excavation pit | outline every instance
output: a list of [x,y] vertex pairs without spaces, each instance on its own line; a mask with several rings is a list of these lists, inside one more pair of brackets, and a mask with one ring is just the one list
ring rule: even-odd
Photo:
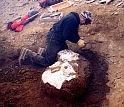
[[[46,69],[44,73],[42,75],[42,91],[51,98],[58,98],[65,101],[72,101],[72,102],[83,97],[87,91],[88,90],[89,82],[90,84],[92,83],[92,79],[91,78],[96,74],[94,73],[98,71],[97,70],[99,67],[99,69],[101,68],[100,66],[99,60],[100,62],[98,55],[90,51],[86,50],[82,52],[79,54],[73,52],[69,50],[65,50],[67,51],[60,51],[58,55],[58,61],[54,64]],[[96,65],[96,69],[93,67],[94,65],[95,64],[99,65],[98,67]],[[61,77],[65,74],[65,72],[67,77]],[[68,76],[71,74],[74,76],[70,77]],[[65,55],[60,55],[60,53],[62,53]],[[73,60],[69,60],[70,57]],[[72,57],[71,54],[71,53],[73,53]],[[101,65],[105,66],[104,64]],[[105,68],[105,67],[101,67],[103,68]],[[77,59],[76,57],[77,54]],[[70,71],[70,74],[69,73]]]

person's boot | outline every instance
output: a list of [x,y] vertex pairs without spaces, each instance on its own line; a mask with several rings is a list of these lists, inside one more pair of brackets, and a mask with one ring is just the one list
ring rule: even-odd
[[45,49],[40,47],[39,46],[37,54],[42,56]]
[[20,67],[23,63],[24,62],[26,62],[31,64],[34,63],[34,57],[37,56],[37,53],[34,52],[28,49],[24,48],[23,47],[20,53],[19,62]]

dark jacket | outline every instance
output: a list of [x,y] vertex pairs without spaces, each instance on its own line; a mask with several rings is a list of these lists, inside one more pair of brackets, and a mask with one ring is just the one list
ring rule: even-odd
[[55,34],[56,35],[54,39],[56,39],[63,42],[67,40],[68,40],[74,43],[77,43],[80,38],[78,34],[78,30],[80,22],[80,19],[78,14],[74,12],[72,12],[70,13],[64,17],[59,21],[53,25],[52,29],[54,30]]

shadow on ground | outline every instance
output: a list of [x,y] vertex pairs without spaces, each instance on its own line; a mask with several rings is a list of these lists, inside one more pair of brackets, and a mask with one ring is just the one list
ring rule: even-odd
[[103,57],[105,56],[101,56],[97,53],[87,49],[86,49],[81,52],[79,53],[83,56],[90,62],[90,72],[91,70],[90,82],[87,88],[87,90],[84,96],[83,95],[83,100],[82,100],[84,107],[86,106],[87,107],[100,107],[102,106],[102,102],[106,99],[106,93],[108,93],[110,89],[109,88],[106,84],[108,81],[107,75],[108,65],[105,58]]

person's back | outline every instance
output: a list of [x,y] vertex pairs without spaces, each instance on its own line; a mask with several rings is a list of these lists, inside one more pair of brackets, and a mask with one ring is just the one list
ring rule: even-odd
[[[57,39],[63,42],[67,40],[68,40],[75,43],[77,42],[79,38],[78,31],[79,26],[80,22],[79,15],[77,13],[73,12],[70,13],[61,19],[61,20],[54,24],[52,28],[56,34],[57,35],[56,38]],[[73,37],[74,35],[74,39]]]

